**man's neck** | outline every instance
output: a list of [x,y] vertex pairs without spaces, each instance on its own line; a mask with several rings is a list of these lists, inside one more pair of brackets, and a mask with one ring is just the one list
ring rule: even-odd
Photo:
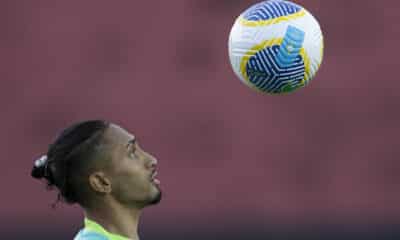
[[141,211],[138,209],[126,208],[121,205],[117,204],[113,204],[113,206],[85,209],[85,216],[89,219],[94,221],[103,227],[107,231],[111,233],[120,235],[128,238],[134,240],[139,240],[137,230]]

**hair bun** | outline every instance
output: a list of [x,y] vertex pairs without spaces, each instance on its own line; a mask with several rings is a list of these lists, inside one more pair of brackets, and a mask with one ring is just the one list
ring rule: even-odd
[[47,157],[48,156],[44,155],[42,156],[34,162],[34,165],[31,174],[32,177],[39,179],[45,178],[46,174],[47,162]]

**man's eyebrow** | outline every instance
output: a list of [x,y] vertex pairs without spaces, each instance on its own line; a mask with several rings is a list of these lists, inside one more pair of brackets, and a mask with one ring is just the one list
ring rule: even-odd
[[126,146],[128,148],[136,143],[136,138],[133,138],[129,140]]

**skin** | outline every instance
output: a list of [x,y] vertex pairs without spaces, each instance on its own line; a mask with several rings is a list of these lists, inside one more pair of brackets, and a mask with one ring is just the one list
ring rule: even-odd
[[117,125],[111,124],[104,134],[104,138],[103,151],[106,151],[107,159],[107,164],[100,170],[92,172],[88,177],[89,187],[91,191],[90,204],[84,208],[85,216],[103,226],[108,231],[132,239],[139,239],[137,229],[140,215],[143,208],[150,205],[157,204],[161,199],[161,193],[158,180],[154,178],[156,173],[157,160],[153,156],[141,149],[135,136],[125,130]]

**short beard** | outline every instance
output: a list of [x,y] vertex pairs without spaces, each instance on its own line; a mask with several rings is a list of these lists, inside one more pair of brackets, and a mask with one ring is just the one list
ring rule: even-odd
[[160,190],[155,197],[150,201],[149,200],[148,205],[155,205],[159,203],[161,201],[162,197],[162,193]]

